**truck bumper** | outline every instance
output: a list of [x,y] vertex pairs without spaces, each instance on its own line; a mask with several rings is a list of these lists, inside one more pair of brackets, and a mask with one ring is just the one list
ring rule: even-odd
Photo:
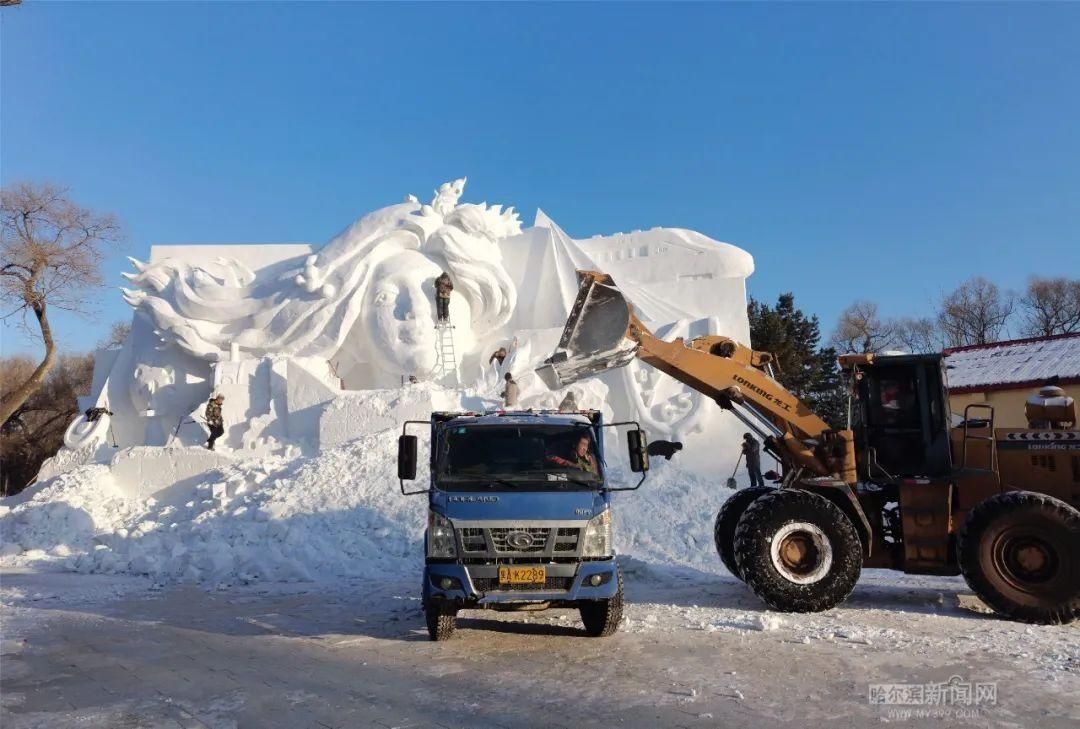
[[[524,589],[504,590],[492,583],[497,577],[497,567],[493,565],[466,565],[451,563],[432,563],[425,566],[422,592],[424,600],[445,600],[464,606],[474,606],[498,603],[569,602],[609,599],[618,592],[619,586],[616,561],[612,558],[575,564],[547,565],[550,578],[565,578],[569,586],[564,589]],[[600,585],[589,584],[594,575],[599,577]],[[442,586],[446,580],[451,581],[447,587]],[[488,589],[480,589],[478,585],[483,585]]]

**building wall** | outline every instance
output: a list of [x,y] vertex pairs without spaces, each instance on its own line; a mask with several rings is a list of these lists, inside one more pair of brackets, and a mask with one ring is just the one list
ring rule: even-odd
[[[995,426],[1001,428],[1027,428],[1027,422],[1024,412],[1024,406],[1028,396],[1036,392],[1038,388],[1026,387],[1013,390],[997,390],[986,392],[950,394],[950,408],[952,412],[962,416],[965,407],[972,403],[985,403],[991,405],[994,409]],[[1080,384],[1070,384],[1062,387],[1068,395],[1080,402]],[[972,415],[977,417],[982,414],[973,412]]]

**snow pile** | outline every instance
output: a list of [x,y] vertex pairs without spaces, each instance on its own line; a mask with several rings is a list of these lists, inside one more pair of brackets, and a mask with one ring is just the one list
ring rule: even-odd
[[[117,486],[106,465],[83,466],[38,486],[0,506],[0,565],[43,565],[82,572],[150,575],[157,580],[230,584],[263,581],[323,580],[344,577],[381,578],[419,573],[427,499],[401,496],[395,472],[397,428],[359,438],[311,457],[274,456],[238,462],[207,472],[202,478],[153,498],[137,499]],[[675,562],[719,570],[712,544],[712,520],[727,491],[660,460],[641,489],[615,497],[616,543],[620,552],[650,562]],[[616,484],[634,484],[638,476],[614,468],[610,476]]]
[[200,482],[189,487],[188,499],[125,499],[116,488],[105,466],[85,466],[41,485],[30,497],[0,513],[0,532],[4,546],[4,564],[50,563],[57,568],[86,572],[147,574],[163,581],[244,582],[259,580],[287,581],[346,576],[375,577],[413,572],[419,564],[425,503],[400,496],[388,452],[397,445],[394,431],[364,437],[311,459],[274,457],[242,462],[209,472]]
[[774,631],[779,629],[784,626],[785,622],[781,617],[773,614],[760,614],[756,619],[753,625],[754,629],[760,631]]
[[17,556],[32,561],[54,558],[64,558],[94,549],[94,536],[100,529],[128,521],[132,516],[132,505],[117,487],[107,466],[94,464],[80,467],[51,479],[44,488],[36,486],[4,501],[0,508],[0,555],[6,560]]
[[[733,492],[724,486],[722,477],[691,471],[678,466],[679,454],[670,463],[655,457],[644,483],[637,491],[615,493],[613,515],[617,550],[621,554],[652,562],[683,564],[710,571],[723,571],[715,549],[713,535],[714,520],[721,505]],[[633,486],[641,476],[616,468],[609,470],[609,481],[615,485]]]

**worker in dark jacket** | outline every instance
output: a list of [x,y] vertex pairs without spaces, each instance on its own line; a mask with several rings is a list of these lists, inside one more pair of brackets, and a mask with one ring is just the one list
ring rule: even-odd
[[208,401],[205,411],[205,420],[210,432],[206,447],[211,450],[214,450],[215,441],[224,434],[222,410],[222,405],[224,401],[224,395],[219,394]]
[[439,321],[447,321],[449,318],[449,308],[450,296],[454,287],[447,272],[443,272],[435,281],[437,317]]
[[761,472],[760,459],[760,443],[749,433],[744,433],[742,447],[742,453],[745,459],[751,487],[756,486],[765,486]]

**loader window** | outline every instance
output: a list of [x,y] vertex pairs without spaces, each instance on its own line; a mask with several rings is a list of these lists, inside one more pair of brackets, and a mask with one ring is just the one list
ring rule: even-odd
[[881,378],[878,382],[877,396],[871,402],[871,424],[889,427],[903,427],[920,428],[920,420],[916,382],[912,377],[895,377],[893,378]]
[[934,476],[946,474],[951,470],[946,402],[939,360],[931,356],[901,356],[895,358],[896,364],[881,364],[867,369],[859,386],[859,397],[863,405],[854,421],[857,428],[857,445],[867,452],[868,478],[880,477],[883,472],[895,477],[913,475]]
[[884,370],[872,384],[868,405],[868,419],[878,463],[891,473],[909,473],[912,465],[921,463],[923,451],[921,423],[918,405],[917,384],[910,369],[897,369],[890,372]]

